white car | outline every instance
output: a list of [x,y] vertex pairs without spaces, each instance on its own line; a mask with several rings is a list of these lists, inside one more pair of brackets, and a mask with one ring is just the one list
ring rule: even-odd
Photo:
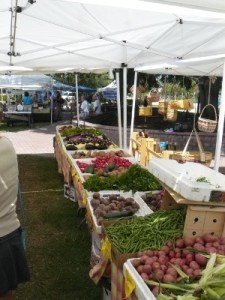
[[75,92],[67,91],[63,91],[62,93],[62,97],[63,99],[68,101],[69,102],[75,101]]

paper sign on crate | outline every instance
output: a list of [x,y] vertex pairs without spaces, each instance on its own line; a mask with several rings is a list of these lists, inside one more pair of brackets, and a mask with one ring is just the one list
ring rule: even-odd
[[69,199],[74,202],[78,201],[76,200],[76,196],[74,187],[67,185],[69,184],[64,184],[64,197]]

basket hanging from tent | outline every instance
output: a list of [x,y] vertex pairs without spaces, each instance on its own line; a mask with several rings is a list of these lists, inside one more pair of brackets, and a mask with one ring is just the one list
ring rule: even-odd
[[[217,124],[217,115],[215,107],[211,104],[207,104],[203,109],[198,119],[198,129],[203,132],[211,133],[215,131]],[[207,119],[202,117],[202,113],[203,114],[206,107],[210,107],[213,108],[214,112],[215,120]]]
[[169,100],[166,113],[166,120],[169,121],[173,122],[177,120],[177,110],[176,110],[172,108],[171,109],[170,102]]
[[[181,163],[188,162],[194,162],[203,164],[207,166],[210,166],[212,158],[212,152],[205,151],[203,147],[199,136],[195,128],[194,128],[191,133],[189,137],[183,150],[184,151],[174,151],[171,156],[172,159],[176,160]],[[193,133],[197,141],[198,150],[190,151],[187,150],[191,140]]]
[[160,100],[158,104],[158,113],[164,115],[165,115],[167,111],[168,101],[164,100]]
[[152,114],[152,107],[150,106],[139,106],[139,116],[146,116],[144,117],[151,116]]
[[[210,103],[211,85],[211,84],[215,82],[216,78],[216,77],[212,76],[214,77],[209,77],[209,82],[208,99],[208,104],[204,106],[204,107],[202,110],[198,119],[197,126],[198,124],[198,129],[203,132],[212,133],[214,132],[217,126],[217,113],[215,107],[211,104]],[[214,113],[215,120],[211,119],[203,118],[202,116],[206,108],[210,108],[209,107],[213,109]]]
[[157,91],[151,90],[153,91],[150,91],[147,97],[150,102],[159,102],[160,98],[160,93]]
[[168,101],[170,102],[170,107],[173,109],[182,109],[186,110],[193,109],[194,105],[193,106],[193,101],[190,99],[183,99],[181,100],[172,100]]

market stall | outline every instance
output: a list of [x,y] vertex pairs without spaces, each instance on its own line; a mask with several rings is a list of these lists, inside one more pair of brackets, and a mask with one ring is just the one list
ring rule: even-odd
[[[209,168],[205,165],[194,162],[181,164],[174,160],[162,158],[162,156],[151,158],[144,167],[131,155],[113,144],[104,135],[106,149],[95,149],[102,145],[99,140],[90,140],[91,135],[100,138],[101,133],[92,128],[92,133],[86,128],[75,129],[71,126],[58,127],[54,145],[59,171],[63,173],[65,182],[74,187],[79,207],[85,208],[86,214],[86,221],[91,234],[92,245],[90,259],[90,278],[97,284],[103,280],[108,282],[103,299],[119,300],[123,299],[134,300],[161,299],[156,295],[160,292],[170,299],[178,299],[172,296],[175,286],[181,283],[187,285],[177,294],[184,295],[189,286],[192,294],[197,287],[207,287],[201,291],[205,297],[209,297],[207,291],[211,288],[214,292],[219,293],[211,283],[206,284],[202,271],[208,268],[208,264],[213,264],[213,271],[224,266],[224,262],[219,266],[214,261],[221,254],[221,260],[225,252],[224,234],[225,230],[225,176]],[[151,140],[152,153],[161,150],[155,147],[161,142]],[[169,283],[172,290],[163,288]],[[123,172],[118,172],[123,163]],[[220,289],[225,289],[224,282]],[[88,144],[85,139],[88,134]],[[70,136],[77,137],[71,140]],[[159,283],[162,287],[159,292]]]
[[5,121],[6,119],[7,125],[8,126],[12,125],[16,122],[26,122],[28,125],[30,127],[33,121],[33,119],[32,112],[16,111],[5,111],[3,112],[4,116]]

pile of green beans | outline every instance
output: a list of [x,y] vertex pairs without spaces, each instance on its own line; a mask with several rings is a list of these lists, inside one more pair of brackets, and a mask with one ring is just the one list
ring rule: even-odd
[[177,237],[182,236],[186,213],[186,208],[175,209],[165,210],[161,209],[149,215],[142,217],[133,218],[126,222],[122,222],[114,223],[105,228],[107,236],[108,236],[113,246],[115,246],[119,252],[124,253],[133,253],[144,250],[149,249],[157,250],[161,248],[170,239],[173,243]]

